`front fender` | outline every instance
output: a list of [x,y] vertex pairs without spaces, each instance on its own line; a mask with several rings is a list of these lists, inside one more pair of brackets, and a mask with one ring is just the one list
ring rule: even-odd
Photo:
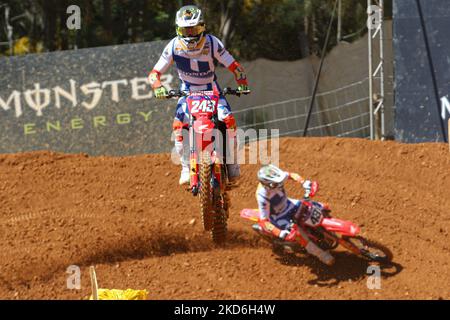
[[208,147],[211,152],[212,150],[212,144],[214,140],[214,127],[215,129],[214,123],[208,120],[207,120],[201,119],[203,120],[198,120],[194,122],[193,129],[195,133],[197,147],[201,150],[207,150]]

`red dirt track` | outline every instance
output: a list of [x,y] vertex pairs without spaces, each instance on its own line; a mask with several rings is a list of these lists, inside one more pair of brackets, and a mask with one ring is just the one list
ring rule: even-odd
[[[231,192],[232,205],[229,222],[228,245],[218,248],[212,244],[209,235],[201,230],[198,200],[178,186],[179,167],[171,163],[169,154],[123,157],[93,157],[45,152],[38,152],[0,156],[0,299],[82,299],[90,294],[89,266],[95,264],[100,287],[122,289],[147,289],[151,299],[450,299],[450,156],[448,145],[435,143],[409,145],[392,142],[375,142],[359,139],[315,138],[288,138],[280,140],[280,167],[318,181],[321,189],[315,199],[330,203],[334,216],[354,221],[362,227],[363,235],[382,243],[392,250],[395,264],[382,270],[381,290],[367,289],[367,262],[340,249],[334,252],[337,264],[330,268],[322,265],[314,258],[302,255],[281,258],[273,253],[270,247],[251,230],[251,224],[238,216],[241,208],[256,206],[255,196],[257,165],[243,165],[240,187]],[[81,290],[66,289],[67,269],[71,264],[82,267]],[[286,186],[291,197],[300,197],[301,191],[292,181]]]

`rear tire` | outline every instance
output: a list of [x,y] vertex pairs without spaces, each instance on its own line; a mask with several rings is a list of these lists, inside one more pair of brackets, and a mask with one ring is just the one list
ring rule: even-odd
[[209,152],[202,152],[200,166],[200,180],[201,184],[200,191],[200,211],[202,219],[203,226],[205,231],[209,231],[212,230],[214,219],[211,203],[212,201],[211,178],[211,161]]
[[393,260],[393,255],[391,251],[385,246],[378,242],[364,238],[364,237],[359,236],[357,237],[345,237],[345,240],[350,243],[354,246],[358,248],[362,256],[370,260],[370,261],[374,261],[382,263],[389,263]]

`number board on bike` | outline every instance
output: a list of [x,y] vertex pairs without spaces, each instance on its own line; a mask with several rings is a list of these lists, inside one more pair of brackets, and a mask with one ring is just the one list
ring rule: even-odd
[[311,226],[314,226],[319,225],[322,220],[322,213],[321,209],[315,206],[314,206],[310,209],[310,213],[308,218],[305,223]]
[[216,105],[216,101],[214,100],[208,100],[204,99],[206,100],[193,100],[191,103],[191,113],[207,112],[211,113],[213,112]]

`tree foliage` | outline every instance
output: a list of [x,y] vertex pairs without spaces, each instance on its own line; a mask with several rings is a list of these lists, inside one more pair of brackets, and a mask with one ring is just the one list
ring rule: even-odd
[[[8,53],[7,38],[5,30],[6,24],[4,14],[5,4],[11,8],[12,25],[14,29],[13,39],[21,45],[13,47],[24,48],[20,52],[15,49],[14,54],[82,48],[168,39],[175,35],[174,22],[175,13],[180,6],[188,4],[197,4],[205,11],[208,30],[222,39],[226,46],[237,56],[244,59],[252,59],[261,57],[278,60],[288,60],[301,58],[310,54],[317,54],[322,46],[335,0],[194,0],[190,1],[180,0],[8,0],[0,2],[0,52]],[[367,0],[342,0],[342,35],[353,34],[347,41],[355,40],[365,32],[366,10]],[[67,28],[66,22],[69,15],[66,11],[69,5],[78,5],[81,9],[81,30],[72,31]],[[392,1],[386,1],[386,15],[390,16]],[[332,37],[331,46],[337,43],[336,37]],[[336,35],[336,22],[332,31]]]

